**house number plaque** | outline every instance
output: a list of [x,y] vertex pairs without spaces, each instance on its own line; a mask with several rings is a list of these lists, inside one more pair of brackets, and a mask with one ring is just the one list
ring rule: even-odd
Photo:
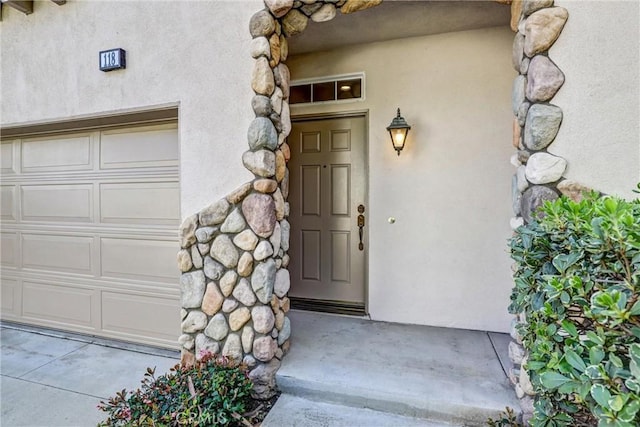
[[106,72],[126,68],[126,51],[120,48],[112,49],[99,52],[99,62],[100,70]]

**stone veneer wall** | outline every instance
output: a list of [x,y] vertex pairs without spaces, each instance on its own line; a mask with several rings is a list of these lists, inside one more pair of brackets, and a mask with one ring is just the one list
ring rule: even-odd
[[[554,7],[553,0],[514,0],[511,4],[511,29],[516,32],[512,54],[513,66],[519,74],[514,81],[512,96],[512,106],[515,117],[513,124],[513,145],[519,151],[511,158],[516,170],[512,183],[513,209],[516,216],[510,222],[514,230],[534,218],[536,209],[546,201],[557,199],[561,193],[577,201],[588,188],[576,182],[562,178],[568,164],[565,159],[548,153],[547,149],[553,142],[562,123],[563,111],[551,103],[552,99],[565,82],[565,76],[548,55],[548,51],[560,35],[569,16],[568,11],[561,7]],[[532,416],[534,390],[526,371],[522,367],[526,362],[526,352],[517,331],[517,325],[527,320],[522,316],[517,316],[513,322],[511,330],[512,341],[509,347],[509,356],[514,365],[509,374],[522,407],[525,423]]]
[[250,54],[255,60],[251,84],[255,95],[251,102],[256,117],[250,125],[247,136],[250,150],[243,154],[243,165],[256,176],[253,181],[243,185],[225,197],[184,220],[180,228],[180,250],[178,254],[178,266],[181,271],[182,334],[178,340],[182,348],[181,364],[191,364],[206,351],[219,354],[244,362],[251,368],[250,376],[254,383],[254,395],[259,398],[270,398],[275,392],[275,374],[290,344],[291,324],[286,314],[290,304],[287,294],[290,284],[287,251],[289,247],[289,205],[286,201],[289,190],[289,174],[286,164],[290,157],[290,149],[285,141],[291,130],[290,112],[288,103],[290,74],[284,62],[288,55],[287,37],[300,33],[306,28],[308,21],[323,22],[334,18],[337,12],[350,13],[380,4],[382,0],[265,0],[266,7],[252,16],[249,27],[252,38]]

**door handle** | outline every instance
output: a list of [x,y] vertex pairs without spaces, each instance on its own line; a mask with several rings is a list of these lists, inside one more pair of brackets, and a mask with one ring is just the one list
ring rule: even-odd
[[365,218],[363,214],[365,210],[365,209],[364,205],[360,204],[358,207],[358,212],[360,213],[357,218],[357,223],[359,230],[359,243],[358,247],[360,251],[363,251],[364,247],[363,242],[363,229],[365,225]]

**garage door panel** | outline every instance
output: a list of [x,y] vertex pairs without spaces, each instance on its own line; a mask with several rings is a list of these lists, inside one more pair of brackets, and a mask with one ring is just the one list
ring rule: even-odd
[[15,173],[14,156],[14,146],[12,142],[9,142],[0,144],[0,172],[3,174],[11,174]]
[[96,293],[90,289],[44,283],[25,281],[23,285],[23,316],[44,321],[53,321],[72,325],[90,327],[93,321],[92,311],[93,303]]
[[10,313],[14,315],[19,315],[20,301],[19,297],[20,295],[20,286],[18,281],[14,279],[9,279],[3,276],[0,282],[0,291],[1,289],[0,298],[0,308],[3,313]]
[[100,159],[101,169],[173,166],[178,164],[179,152],[177,132],[177,128],[171,128],[144,132],[138,131],[129,132],[117,131],[102,132],[101,137],[100,148],[101,152]]
[[63,171],[74,170],[91,170],[93,166],[91,151],[91,138],[89,134],[70,137],[28,140],[22,142],[22,172],[26,173],[35,172]]
[[0,264],[5,267],[17,268],[18,252],[18,237],[17,233],[3,232],[0,235]]
[[72,185],[29,185],[21,187],[22,213],[22,221],[51,221],[74,222],[93,222],[93,184],[74,184]]
[[124,293],[102,292],[102,328],[108,332],[118,332],[143,337],[152,337],[162,339],[173,343],[180,332],[180,320],[179,316],[180,308],[179,301],[174,298],[165,298],[156,296],[138,295]]
[[[168,240],[155,240],[116,238],[101,238],[101,255],[102,277],[123,278],[154,282],[160,282],[174,285],[178,279],[178,272],[174,262],[176,250],[176,242]],[[158,260],[167,260],[164,263]]]
[[179,186],[177,182],[161,182],[157,183],[138,183],[100,184],[100,215],[102,223],[127,224],[173,225],[179,222],[180,217],[179,196]]
[[22,234],[22,258],[23,268],[36,270],[65,272],[69,273],[91,275],[93,274],[92,253],[94,246],[94,241],[93,237],[85,236],[77,236],[46,234]]
[[15,209],[16,205],[16,186],[0,186],[0,219],[4,221],[14,221],[16,218],[16,213]]

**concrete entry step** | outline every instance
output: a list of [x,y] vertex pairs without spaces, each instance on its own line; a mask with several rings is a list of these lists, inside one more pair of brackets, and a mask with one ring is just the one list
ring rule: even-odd
[[286,394],[282,394],[263,422],[261,427],[452,427],[448,424],[431,422],[416,418],[382,412],[364,408],[357,408],[306,399]]
[[292,333],[292,345],[277,375],[278,386],[283,393],[307,399],[357,408],[363,408],[452,425],[484,425],[488,417],[495,417],[507,406],[519,411],[519,404],[509,383],[493,344],[505,346],[508,341],[504,335],[485,332],[387,323],[348,317],[297,311],[291,311]]

